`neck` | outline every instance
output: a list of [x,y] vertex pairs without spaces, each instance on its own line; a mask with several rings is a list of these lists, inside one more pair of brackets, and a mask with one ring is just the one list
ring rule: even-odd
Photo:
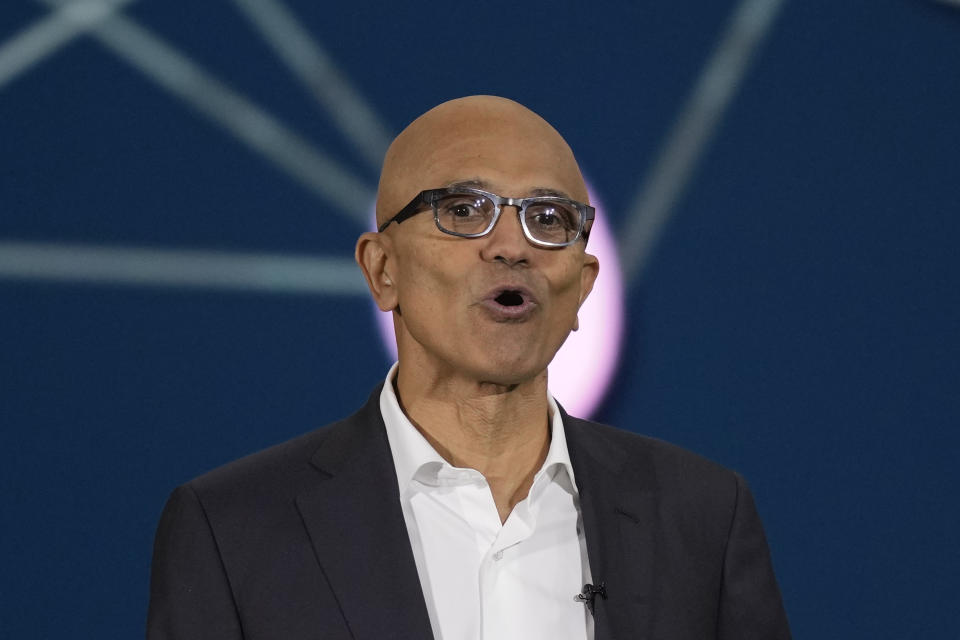
[[420,375],[404,375],[405,371],[401,363],[394,385],[402,409],[414,425],[442,457],[453,466],[475,469],[483,474],[489,485],[501,519],[505,521],[515,504],[526,497],[536,474],[546,457],[550,441],[549,418],[545,371],[530,381],[508,386],[442,376],[431,379]]

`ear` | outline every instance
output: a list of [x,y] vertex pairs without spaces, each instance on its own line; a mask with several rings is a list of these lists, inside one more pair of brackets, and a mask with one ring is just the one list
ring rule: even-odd
[[[583,304],[592,290],[599,271],[599,262],[596,256],[585,253],[581,271],[580,293],[579,297],[578,308]],[[579,319],[577,315],[574,320],[572,330],[576,332],[579,328]]]
[[355,259],[362,271],[372,296],[379,309],[383,311],[391,311],[398,306],[397,289],[390,274],[388,265],[390,253],[389,238],[380,233],[372,232],[365,232],[359,237],[355,250]]

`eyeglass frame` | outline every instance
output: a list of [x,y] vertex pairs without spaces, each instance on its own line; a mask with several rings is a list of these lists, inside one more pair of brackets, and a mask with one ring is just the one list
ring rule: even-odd
[[[589,237],[590,227],[595,218],[595,208],[591,206],[572,199],[560,196],[536,196],[524,198],[515,198],[505,197],[486,191],[470,187],[446,187],[443,188],[423,190],[395,215],[378,227],[378,232],[382,232],[393,222],[399,224],[413,216],[427,210],[420,205],[428,205],[433,210],[436,227],[442,232],[454,236],[468,238],[478,238],[490,234],[499,220],[504,205],[516,207],[518,217],[525,238],[534,245],[546,248],[561,248],[573,245],[582,237],[586,243]],[[495,209],[488,227],[479,233],[462,233],[449,230],[440,225],[439,212],[436,203],[443,195],[467,194],[487,197],[494,205]],[[573,205],[579,212],[579,228],[571,240],[561,243],[555,243],[534,238],[528,228],[524,213],[529,205],[543,202],[559,202]]]

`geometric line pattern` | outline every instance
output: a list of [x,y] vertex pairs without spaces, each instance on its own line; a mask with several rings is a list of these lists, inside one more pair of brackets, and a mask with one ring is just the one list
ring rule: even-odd
[[90,29],[119,8],[134,0],[77,0],[37,21],[8,40],[0,49],[0,88],[50,55],[77,36]]
[[62,281],[79,283],[194,288],[206,288],[288,294],[369,295],[366,283],[353,259],[232,252],[221,252],[0,241],[0,279]]
[[284,5],[278,0],[232,0],[235,4],[259,32],[300,83],[314,96],[332,122],[355,148],[373,170],[378,172],[392,135],[382,121],[337,68],[330,57]]
[[742,0],[735,9],[719,42],[704,66],[683,108],[661,147],[647,176],[629,208],[624,232],[621,236],[620,253],[622,257],[624,277],[629,286],[640,282],[661,235],[732,99],[761,43],[784,4],[784,0]]
[[[0,49],[0,87],[78,35],[88,32],[128,63],[283,170],[364,228],[368,227],[375,190],[283,123],[219,80],[179,50],[133,20],[113,13],[128,0],[35,0],[60,10],[14,37]],[[353,293],[366,290],[352,261],[337,259],[295,258],[285,263],[282,256],[234,254],[237,277],[231,280],[217,265],[227,265],[227,254],[216,252],[192,252],[6,242],[0,277],[56,278],[147,284],[152,276],[162,285],[215,286],[327,293]],[[682,194],[759,46],[785,0],[742,0],[735,9],[721,39],[702,70],[687,101],[629,209],[620,251],[627,283],[637,282]],[[236,6],[323,107],[335,125],[371,166],[377,166],[390,137],[382,122],[280,0],[232,0]],[[199,271],[191,277],[164,258],[177,256]],[[146,258],[151,266],[137,269],[134,257]],[[35,259],[42,256],[52,260],[46,269]],[[93,259],[96,251],[105,252],[103,264]],[[333,268],[329,278],[320,276],[318,269]],[[25,261],[20,269],[11,262],[13,255]],[[249,269],[240,268],[243,259],[254,260]],[[344,275],[347,262],[354,280]],[[291,278],[289,285],[281,283],[282,276]]]
[[[282,168],[300,182],[335,205],[335,210],[349,214],[360,225],[367,225],[369,207],[374,197],[372,189],[310,143],[209,73],[175,48],[133,20],[119,15],[111,15],[91,28],[91,34],[104,45],[172,94],[184,100],[212,121],[225,128],[237,138]],[[38,0],[46,5],[61,6],[68,4],[63,0]]]

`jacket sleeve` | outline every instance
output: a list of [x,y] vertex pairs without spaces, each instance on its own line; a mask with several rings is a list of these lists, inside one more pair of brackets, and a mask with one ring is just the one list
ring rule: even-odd
[[151,572],[149,605],[146,636],[148,640],[241,640],[242,632],[238,614],[222,560],[207,517],[195,492],[187,484],[176,489],[171,495],[162,514],[155,539]]
[[726,546],[717,636],[721,640],[789,640],[791,636],[779,589],[774,574],[765,534],[750,491],[744,479],[736,474],[737,490],[736,503]]

